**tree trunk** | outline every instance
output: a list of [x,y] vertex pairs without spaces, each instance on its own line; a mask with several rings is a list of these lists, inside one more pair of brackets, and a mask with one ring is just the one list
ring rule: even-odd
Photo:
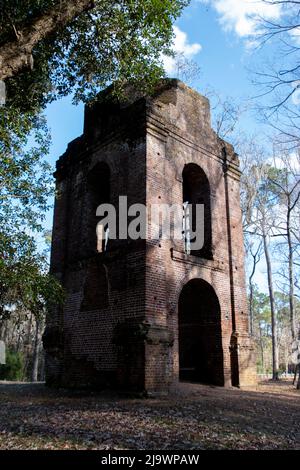
[[[293,249],[291,236],[290,229],[290,222],[291,212],[289,206],[287,216],[287,231],[288,251],[288,255],[289,277],[289,298],[290,316],[291,330],[292,340],[295,340],[296,336],[295,319],[295,312],[294,289],[294,282],[293,259]],[[290,201],[289,204],[290,207]]]
[[16,351],[18,352],[20,351],[21,341],[22,337],[20,336],[22,336],[20,330],[18,331],[18,335],[16,347]]
[[262,373],[264,376],[265,371],[264,354],[264,350],[262,334],[262,330],[260,325],[259,323],[259,328],[260,342],[261,355],[262,367]]
[[272,274],[272,269],[270,256],[267,238],[265,231],[263,229],[263,238],[264,250],[267,268],[268,285],[270,301],[271,316],[272,332],[272,356],[273,376],[273,380],[279,380],[279,364],[278,355],[277,332],[277,324],[275,306],[274,294]]
[[33,382],[37,382],[38,378],[39,355],[40,346],[39,329],[40,324],[38,320],[36,318],[35,335],[34,345],[33,356],[32,370],[31,377],[31,381]]
[[8,322],[6,321],[5,323],[3,335],[3,339],[7,344],[8,330]]
[[290,356],[286,345],[285,343],[284,350],[285,367],[285,372],[286,376],[288,375],[289,371],[289,356]]
[[254,275],[255,269],[253,266],[253,270],[250,276],[249,277],[249,312],[250,330],[250,335],[253,336],[253,325],[254,321],[253,316],[253,284],[252,280]]
[[42,349],[42,347],[41,346],[40,353],[40,381],[45,381],[45,354]]
[[253,303],[254,289],[253,280],[256,270],[257,264],[259,263],[260,259],[260,255],[261,241],[258,246],[257,249],[253,254],[251,247],[250,248],[250,252],[253,259],[253,263],[252,270],[249,276],[249,307],[250,327],[250,335],[253,336],[254,330],[254,320]]
[[32,51],[34,47],[38,42],[54,33],[57,29],[63,27],[81,13],[91,8],[93,8],[94,4],[93,0],[59,0],[53,8],[47,11],[37,18],[30,24],[17,32],[18,37],[16,40],[6,43],[0,47],[0,80],[4,80],[15,75],[25,67],[32,66]]

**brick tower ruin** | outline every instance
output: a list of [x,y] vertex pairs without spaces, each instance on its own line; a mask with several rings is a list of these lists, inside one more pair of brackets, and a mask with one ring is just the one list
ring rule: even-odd
[[[77,387],[88,386],[109,387],[126,391],[153,394],[166,393],[180,381],[242,386],[255,381],[255,366],[253,346],[248,332],[248,317],[244,268],[244,254],[240,202],[240,180],[239,161],[231,145],[219,139],[211,128],[209,100],[177,80],[164,80],[152,97],[136,97],[121,103],[113,97],[109,89],[102,93],[100,102],[85,109],[84,134],[71,142],[57,163],[56,178],[57,185],[52,246],[51,271],[62,283],[66,292],[65,303],[50,314],[43,340],[46,353],[46,380],[48,384]],[[105,250],[97,248],[96,228],[96,207],[102,203],[112,203],[117,209],[119,196],[126,195],[129,204],[181,204],[187,199],[192,203],[204,203],[204,248],[187,254],[183,240],[152,240],[148,230],[146,239],[131,240],[127,239],[109,240]]]

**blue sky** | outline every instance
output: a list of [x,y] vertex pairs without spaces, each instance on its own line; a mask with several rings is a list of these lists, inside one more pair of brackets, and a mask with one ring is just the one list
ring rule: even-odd
[[[253,69],[255,63],[262,61],[272,52],[272,47],[265,50],[258,50],[255,46],[255,36],[258,26],[257,19],[258,15],[263,14],[269,19],[276,20],[281,16],[280,6],[268,6],[260,0],[192,0],[191,4],[185,9],[181,17],[174,26],[174,50],[197,63],[201,70],[200,76],[193,84],[196,89],[203,93],[209,88],[217,91],[223,98],[230,97],[239,101],[245,102],[258,93],[257,88],[252,84],[248,69]],[[53,167],[58,157],[65,151],[68,142],[80,135],[83,127],[83,105],[73,106],[70,96],[49,105],[45,111],[52,136],[52,147],[48,158]],[[249,134],[256,133],[258,128],[262,132],[261,124],[258,123],[253,112],[248,112],[242,117],[241,124]],[[168,76],[176,76],[174,65],[167,57],[164,61]],[[51,229],[52,219],[52,210],[47,217],[47,226]],[[264,280],[258,278],[258,283]]]
[[[276,17],[277,10],[272,7],[267,10],[260,0],[193,0],[176,23],[174,30],[175,34],[174,49],[197,63],[201,69],[200,79],[193,84],[199,91],[204,93],[209,87],[217,91],[223,97],[229,96],[242,101],[252,97],[257,93],[257,89],[252,86],[247,68],[260,56],[250,46],[255,30],[255,23],[251,15],[267,11],[273,14],[266,14],[270,18]],[[73,106],[69,97],[48,105],[46,112],[47,119],[51,130],[53,142],[49,159],[53,165],[58,156],[63,153],[69,141],[81,134],[83,123],[83,105]],[[254,117],[249,115],[247,119],[248,130],[254,130],[257,126]],[[166,68],[169,76],[177,75],[168,62],[166,60]]]

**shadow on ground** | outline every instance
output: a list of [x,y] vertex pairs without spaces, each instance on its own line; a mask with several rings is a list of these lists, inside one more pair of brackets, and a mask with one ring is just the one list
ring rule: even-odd
[[279,384],[265,381],[257,389],[247,390],[228,389],[192,384],[182,384],[176,394],[164,399],[127,399],[114,395],[47,389],[44,384],[0,383],[0,449],[185,449],[300,449],[299,421],[300,417],[300,393],[294,389],[290,382],[284,381]]

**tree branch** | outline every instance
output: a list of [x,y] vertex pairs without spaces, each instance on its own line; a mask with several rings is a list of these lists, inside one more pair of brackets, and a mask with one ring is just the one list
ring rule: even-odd
[[37,43],[50,35],[60,27],[64,26],[80,14],[85,11],[94,7],[94,0],[61,0],[57,5],[43,14],[38,18],[32,21],[30,25],[18,31],[18,39],[8,42],[0,47],[0,80],[4,80],[17,74],[25,67],[32,66],[32,50]]

